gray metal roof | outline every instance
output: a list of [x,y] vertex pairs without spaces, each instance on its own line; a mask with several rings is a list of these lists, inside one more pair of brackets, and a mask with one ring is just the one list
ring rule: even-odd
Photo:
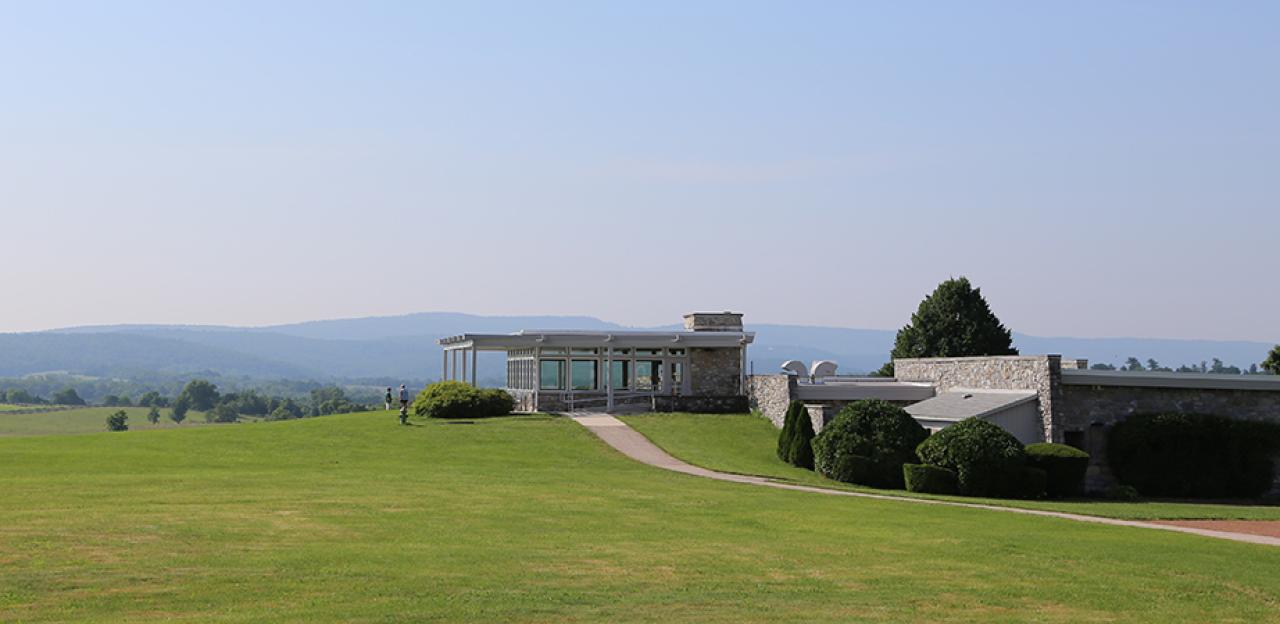
[[803,401],[848,401],[868,399],[878,399],[890,401],[922,401],[934,395],[934,387],[931,383],[901,382],[886,378],[853,381],[843,380],[832,383],[829,377],[825,383],[818,384],[800,383],[796,385],[796,398]]
[[1280,376],[1270,375],[1234,375],[1156,372],[1079,370],[1063,369],[1062,374],[1062,383],[1066,385],[1074,385],[1187,389],[1217,389],[1271,391],[1280,391]]
[[914,417],[932,420],[957,421],[972,417],[984,417],[1037,399],[1037,392],[1030,391],[960,390],[956,389],[903,408]]
[[446,349],[475,348],[479,350],[501,350],[537,347],[617,347],[621,348],[672,347],[735,348],[751,343],[754,339],[754,332],[696,331],[578,331],[556,330],[552,331],[525,330],[509,334],[464,334],[442,338],[436,342]]

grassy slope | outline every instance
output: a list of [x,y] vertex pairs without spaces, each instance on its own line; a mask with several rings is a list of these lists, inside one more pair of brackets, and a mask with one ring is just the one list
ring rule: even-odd
[[615,453],[571,421],[547,417],[506,418],[470,424],[399,427],[388,412],[276,423],[109,434],[0,439],[0,621],[511,621],[770,622],[919,621],[1266,621],[1280,615],[1280,549],[1153,531],[951,508],[821,496],[711,481],[643,466]]
[[673,455],[694,464],[716,470],[773,477],[806,484],[879,493],[1069,512],[1127,519],[1259,519],[1280,520],[1280,506],[1219,505],[1171,502],[1041,501],[1020,501],[920,495],[905,492],[852,486],[829,480],[814,472],[793,467],[779,460],[775,453],[777,430],[765,419],[748,415],[715,416],[680,414],[655,414],[623,417],[626,422]]
[[175,424],[169,419],[170,409],[161,407],[161,421],[156,425],[152,425],[145,419],[150,407],[85,407],[83,408],[24,414],[6,414],[0,411],[0,437],[11,436],[92,433],[106,431],[106,420],[109,415],[122,409],[128,414],[128,424],[130,431],[187,427],[205,424],[203,412],[188,412],[182,425]]

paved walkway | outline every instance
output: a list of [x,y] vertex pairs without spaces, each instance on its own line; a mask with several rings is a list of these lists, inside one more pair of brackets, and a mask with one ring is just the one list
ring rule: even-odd
[[763,477],[719,472],[691,465],[673,457],[651,442],[641,434],[613,416],[606,414],[582,413],[570,417],[605,442],[628,457],[649,465],[681,473],[723,481],[820,494],[968,508],[1056,518],[1101,524],[1172,531],[1229,540],[1280,547],[1280,537],[1212,530],[1203,528],[1108,518],[1061,512],[914,498],[830,489],[782,482]]

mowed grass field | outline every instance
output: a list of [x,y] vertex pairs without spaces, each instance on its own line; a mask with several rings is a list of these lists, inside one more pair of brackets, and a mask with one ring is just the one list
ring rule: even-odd
[[127,412],[129,431],[155,429],[186,428],[206,424],[203,412],[190,411],[180,426],[169,419],[170,409],[161,407],[161,420],[154,426],[145,419],[150,407],[85,407],[70,409],[61,409],[45,412],[16,414],[0,411],[0,436],[52,435],[103,432],[107,431],[106,420],[109,415],[121,410]]
[[763,476],[808,485],[892,495],[1057,511],[1126,519],[1213,519],[1280,520],[1280,506],[1257,504],[1211,504],[1161,501],[1119,502],[1086,499],[1063,501],[1028,501],[917,494],[900,490],[883,490],[847,484],[830,480],[813,471],[797,468],[779,460],[776,454],[777,430],[766,418],[750,415],[643,414],[621,417],[624,421],[672,455],[694,465],[720,471]]
[[806,621],[1263,622],[1280,620],[1280,549],[1160,531],[1107,526],[995,512],[826,496],[713,481],[648,467],[626,459],[567,418],[509,417],[466,424],[422,423],[402,428],[387,411],[273,423],[68,436],[0,438],[0,621],[209,622],[757,622]]

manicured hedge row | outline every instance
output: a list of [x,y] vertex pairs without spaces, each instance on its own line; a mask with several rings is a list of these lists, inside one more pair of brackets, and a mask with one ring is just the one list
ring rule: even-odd
[[514,407],[514,401],[507,392],[497,389],[481,389],[459,381],[443,381],[428,385],[415,399],[412,406],[415,413],[420,416],[449,419],[490,417],[509,414]]
[[1258,497],[1269,490],[1274,478],[1273,456],[1280,448],[1280,426],[1272,423],[1238,420],[1202,414],[1169,413],[1133,415],[1113,426],[1108,436],[1107,453],[1111,470],[1120,482],[1134,487],[1144,496],[1191,497]]
[[904,487],[903,464],[915,461],[915,449],[929,434],[902,408],[881,400],[865,400],[851,403],[843,408],[813,441],[814,457],[817,470],[831,479],[876,487],[900,489]]
[[950,469],[956,473],[959,493],[970,496],[1015,496],[1023,490],[1020,471],[1027,461],[1022,445],[1014,436],[995,424],[976,418],[968,418],[945,428],[931,436],[916,448],[920,462]]
[[1025,447],[1029,465],[1044,471],[1047,476],[1047,493],[1049,497],[1056,498],[1078,496],[1083,496],[1084,480],[1089,462],[1089,455],[1083,451],[1064,444],[1034,443]]
[[903,471],[905,486],[908,491],[915,492],[941,494],[954,494],[958,493],[957,484],[957,477],[954,471],[941,467],[923,464],[903,464]]

